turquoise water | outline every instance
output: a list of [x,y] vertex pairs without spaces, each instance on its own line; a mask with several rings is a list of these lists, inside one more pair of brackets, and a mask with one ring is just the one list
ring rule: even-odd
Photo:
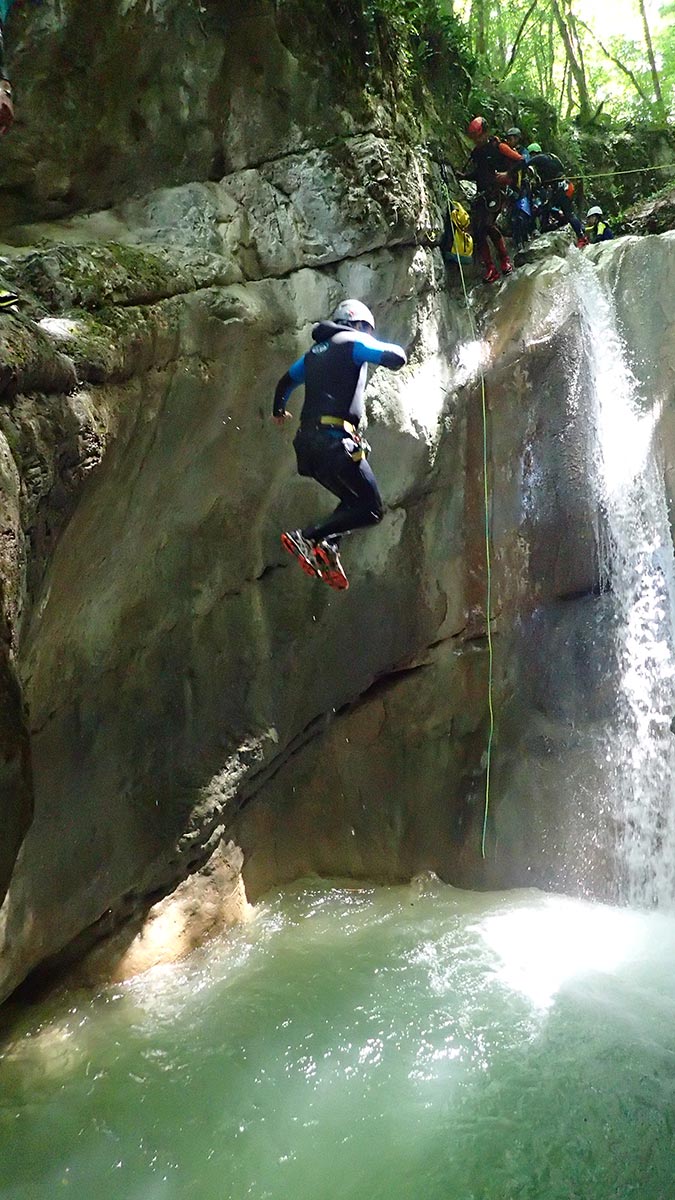
[[675,1191],[675,919],[530,892],[486,895],[463,893],[426,879],[409,887],[348,889],[311,882],[268,900],[249,925],[180,964],[92,996],[76,993],[26,1013],[0,1058],[0,1194],[4,1200],[40,1200],[57,1196],[112,1200],[491,1200],[673,1200]]

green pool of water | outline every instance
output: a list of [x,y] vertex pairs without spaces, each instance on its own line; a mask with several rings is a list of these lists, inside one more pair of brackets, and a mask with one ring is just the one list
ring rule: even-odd
[[179,964],[93,996],[77,993],[26,1013],[0,1056],[0,1194],[4,1200],[155,1200],[630,1200],[672,1200],[675,1195],[675,919],[529,892],[494,895],[466,894],[428,880],[406,887],[349,889],[311,882],[263,903],[250,925]]

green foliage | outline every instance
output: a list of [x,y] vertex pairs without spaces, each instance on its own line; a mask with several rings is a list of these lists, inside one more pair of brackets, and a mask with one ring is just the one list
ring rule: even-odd
[[633,22],[622,29],[614,28],[612,9],[580,0],[524,0],[464,0],[464,18],[479,65],[479,74],[491,91],[505,85],[512,92],[523,97],[539,95],[563,117],[592,123],[605,114],[616,120],[658,121],[663,126],[667,115],[675,113],[675,1],[667,0],[657,15],[650,6],[648,20],[658,68],[658,82],[664,99],[663,109],[658,103],[638,0],[633,0]]
[[[475,63],[470,51],[468,31],[443,0],[333,0],[328,15],[322,5],[308,10],[305,0],[277,0],[277,13],[284,38],[299,56],[311,54],[333,86],[352,94],[360,91],[371,97],[378,97],[410,115],[429,108],[430,90],[455,104],[466,99]],[[312,24],[308,39],[306,28],[308,18]]]
[[435,74],[456,67],[467,72],[474,65],[470,55],[468,31],[454,15],[442,7],[438,0],[365,0],[363,8],[370,44],[378,48],[380,63],[402,86],[415,90],[423,73],[428,72]]

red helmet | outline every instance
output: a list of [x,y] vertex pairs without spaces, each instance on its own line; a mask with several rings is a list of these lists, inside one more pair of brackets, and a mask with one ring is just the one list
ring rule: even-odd
[[486,132],[488,127],[487,122],[483,117],[475,117],[468,126],[467,131],[468,136],[473,140],[476,141]]

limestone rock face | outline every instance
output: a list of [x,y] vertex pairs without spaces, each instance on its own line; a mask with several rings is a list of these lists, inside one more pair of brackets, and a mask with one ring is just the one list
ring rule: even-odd
[[243,858],[240,850],[231,843],[217,847],[205,865],[182,882],[173,892],[144,911],[138,912],[110,937],[101,937],[95,946],[69,974],[69,982],[92,987],[102,983],[125,981],[155,966],[182,958],[204,944],[211,935],[249,920],[251,910],[246,898],[241,873]]
[[622,225],[622,231],[631,234],[656,234],[675,229],[675,188],[672,184],[661,189],[657,195],[640,201],[634,205],[626,212]]
[[20,81],[19,126],[3,151],[2,191],[6,217],[20,221],[105,206],[155,187],[220,177],[227,171],[268,160],[303,146],[309,128],[314,129],[316,142],[353,130],[354,118],[328,108],[326,90],[304,77],[296,58],[284,43],[269,0],[215,0],[207,5],[179,0],[160,0],[149,5],[136,0],[114,0],[104,5],[66,0],[58,5],[27,6],[11,15],[7,31],[13,79]]

